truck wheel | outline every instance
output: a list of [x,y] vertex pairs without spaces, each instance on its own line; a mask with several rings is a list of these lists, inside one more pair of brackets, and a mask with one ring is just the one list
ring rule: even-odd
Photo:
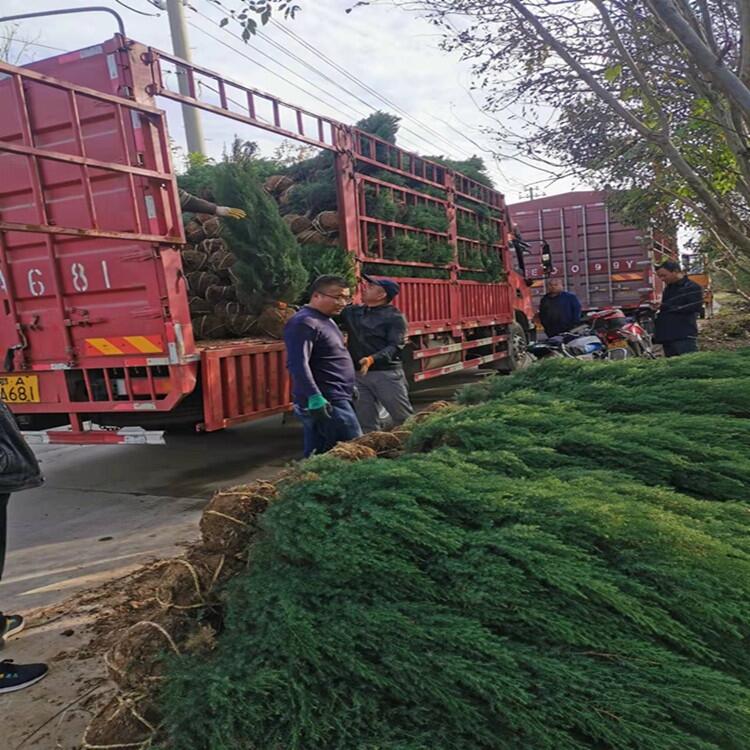
[[507,345],[508,357],[497,362],[495,368],[498,372],[505,373],[510,373],[516,370],[526,368],[535,360],[527,351],[528,341],[528,335],[522,326],[517,322],[512,322],[508,328],[508,338]]

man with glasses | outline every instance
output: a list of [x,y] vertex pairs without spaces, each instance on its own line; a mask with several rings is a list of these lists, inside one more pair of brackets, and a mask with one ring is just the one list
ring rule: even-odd
[[351,301],[351,292],[348,282],[342,277],[326,275],[316,279],[311,288],[311,298],[308,304],[296,313],[286,324],[284,334],[288,367],[292,380],[292,391],[295,413],[301,418],[304,428],[304,456],[326,452],[337,443],[361,436],[362,432],[353,407],[355,387],[355,370],[341,331],[332,318],[339,315]]

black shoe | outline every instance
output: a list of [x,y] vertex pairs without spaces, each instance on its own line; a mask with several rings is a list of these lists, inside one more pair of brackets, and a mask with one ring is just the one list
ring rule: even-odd
[[4,639],[6,640],[22,631],[25,625],[24,618],[20,615],[4,615],[0,621],[0,639]]
[[44,678],[48,672],[48,667],[44,664],[28,664],[26,665],[14,664],[12,660],[4,660],[0,662],[0,694],[21,690],[38,682]]

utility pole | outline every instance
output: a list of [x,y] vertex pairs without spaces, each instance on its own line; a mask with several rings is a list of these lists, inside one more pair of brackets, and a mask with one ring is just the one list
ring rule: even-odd
[[[183,0],[165,0],[169,19],[172,41],[173,51],[175,55],[189,62],[191,61],[191,55],[188,43]],[[183,120],[186,134],[187,148],[189,153],[205,154],[202,129],[198,108],[182,103]],[[177,72],[179,91],[184,96],[190,96],[188,82],[185,72],[178,67]]]

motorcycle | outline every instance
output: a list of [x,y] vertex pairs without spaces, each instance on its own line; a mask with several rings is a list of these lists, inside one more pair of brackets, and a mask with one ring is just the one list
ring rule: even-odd
[[621,309],[612,307],[590,312],[588,318],[592,330],[603,342],[607,348],[607,358],[611,360],[621,360],[630,357],[654,358],[653,343],[651,335],[646,328],[636,320],[625,315]]
[[608,308],[589,312],[585,322],[564,333],[529,345],[528,352],[537,359],[556,357],[563,357],[579,359],[616,361],[632,357],[654,358],[653,347],[651,337],[647,330],[632,318],[628,318],[619,308]]
[[607,347],[600,337],[592,333],[589,325],[582,325],[556,336],[550,337],[542,341],[537,341],[529,344],[527,350],[535,359],[556,358],[570,358],[592,360],[607,359]]

